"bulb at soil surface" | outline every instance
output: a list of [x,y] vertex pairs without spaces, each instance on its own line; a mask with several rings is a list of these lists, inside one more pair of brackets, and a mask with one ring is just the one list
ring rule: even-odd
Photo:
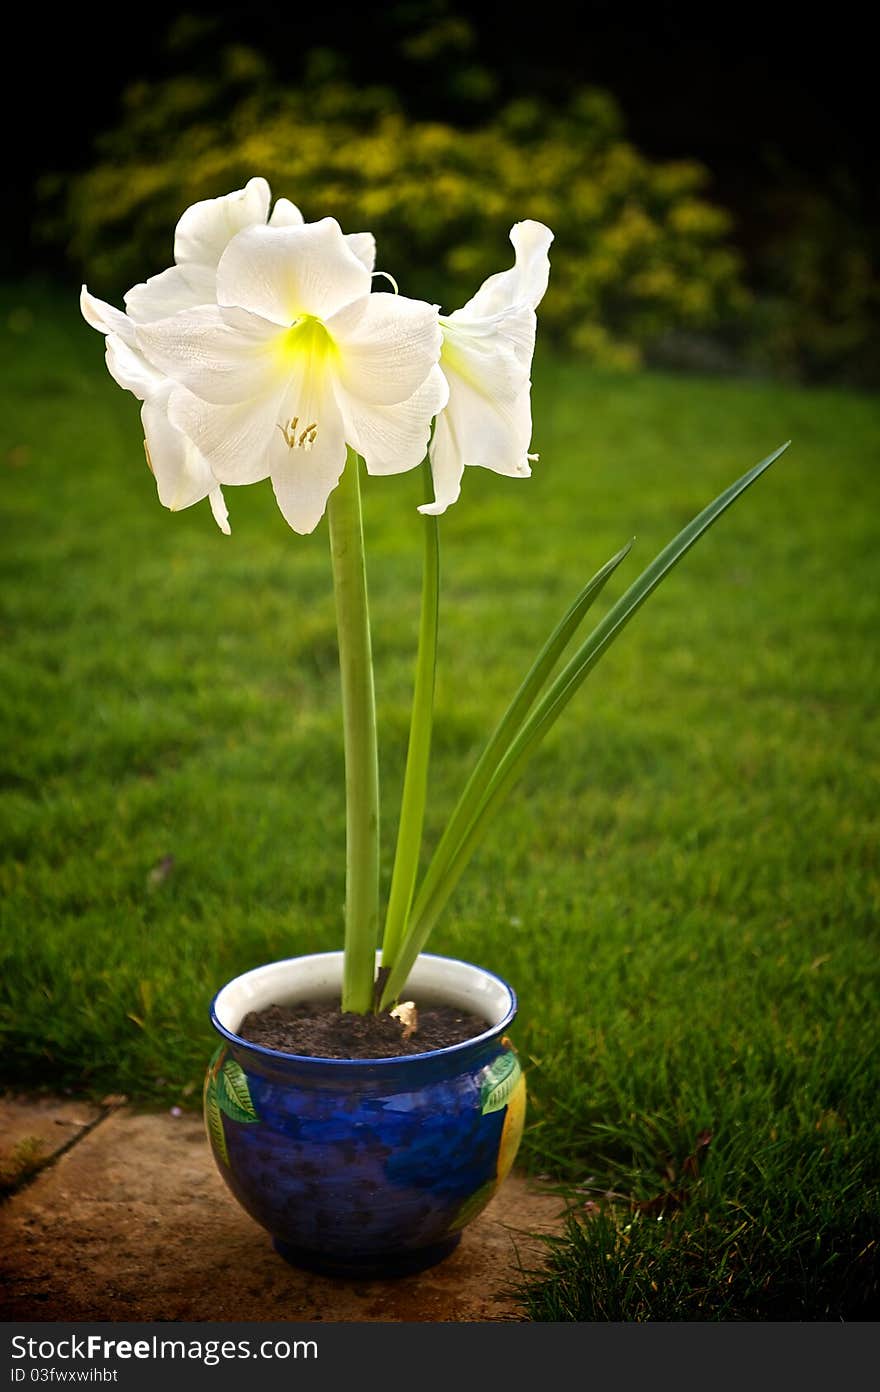
[[402,1034],[404,1040],[408,1039],[418,1030],[418,1013],[416,1005],[413,1001],[402,1002],[390,1011],[390,1015],[401,1023],[404,1027]]

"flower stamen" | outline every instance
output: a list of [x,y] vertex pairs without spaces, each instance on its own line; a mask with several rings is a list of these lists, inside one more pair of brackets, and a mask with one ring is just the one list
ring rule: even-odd
[[306,452],[312,448],[316,439],[318,427],[318,422],[312,422],[297,434],[300,417],[295,416],[285,423],[280,423],[276,426],[281,432],[285,442],[291,450],[298,448]]

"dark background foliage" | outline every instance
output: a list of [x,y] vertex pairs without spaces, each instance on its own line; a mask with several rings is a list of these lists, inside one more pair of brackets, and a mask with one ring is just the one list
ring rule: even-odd
[[710,197],[733,215],[733,237],[756,298],[750,331],[765,366],[804,377],[874,384],[880,374],[875,330],[877,311],[877,190],[870,110],[872,52],[854,7],[821,12],[751,3],[723,10],[694,4],[622,6],[598,0],[580,6],[545,0],[538,6],[480,4],[459,0],[405,0],[382,6],[349,6],[330,0],[315,6],[231,5],[185,13],[159,0],[146,15],[109,17],[103,10],[68,7],[48,17],[35,7],[18,17],[18,41],[8,49],[5,96],[10,101],[7,184],[16,215],[7,221],[6,272],[62,267],[63,247],[33,233],[41,215],[34,182],[49,171],[69,173],[88,169],[95,159],[95,138],[120,123],[123,93],[137,80],[152,82],[187,72],[209,77],[224,45],[243,44],[261,53],[282,85],[296,90],[318,50],[357,87],[378,83],[391,88],[412,120],[443,120],[460,129],[479,128],[512,99],[536,98],[560,109],[584,85],[607,88],[620,104],[630,141],[650,160],[697,159],[711,171]]

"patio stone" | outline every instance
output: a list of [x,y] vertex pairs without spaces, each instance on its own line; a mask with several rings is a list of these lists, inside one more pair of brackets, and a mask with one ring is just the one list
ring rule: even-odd
[[[520,1269],[538,1265],[545,1248],[537,1236],[561,1229],[564,1201],[514,1172],[480,1217],[465,1232],[457,1250],[440,1265],[417,1275],[394,1279],[337,1279],[289,1267],[273,1250],[269,1236],[242,1211],[214,1167],[200,1116],[139,1113],[129,1108],[111,1109],[74,1145],[0,1206],[0,1316],[3,1320],[258,1321],[516,1321],[523,1316],[510,1288]],[[71,1126],[95,1119],[96,1110],[77,1103],[38,1101],[29,1108],[18,1100],[11,1110],[16,1135],[42,1137],[48,1147]]]

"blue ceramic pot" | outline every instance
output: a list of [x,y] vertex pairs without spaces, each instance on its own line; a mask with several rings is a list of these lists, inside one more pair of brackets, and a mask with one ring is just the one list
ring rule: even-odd
[[420,1005],[447,1003],[486,1019],[486,1030],[468,1041],[429,1053],[373,1060],[318,1059],[281,1053],[245,1041],[235,1033],[247,1011],[305,1000],[339,1000],[343,953],[318,954],[266,965],[232,980],[216,995],[210,1017],[222,1041],[211,1062],[205,1084],[205,1123],[219,1171],[243,1208],[272,1234],[277,1251],[295,1264],[338,1274],[388,1274],[423,1269],[449,1254],[463,1229],[487,1204],[512,1165],[521,1138],[525,1109],[525,1084],[515,1051],[505,1033],[515,1017],[516,999],[512,989],[498,977],[468,963],[422,954],[410,976],[405,993]]

